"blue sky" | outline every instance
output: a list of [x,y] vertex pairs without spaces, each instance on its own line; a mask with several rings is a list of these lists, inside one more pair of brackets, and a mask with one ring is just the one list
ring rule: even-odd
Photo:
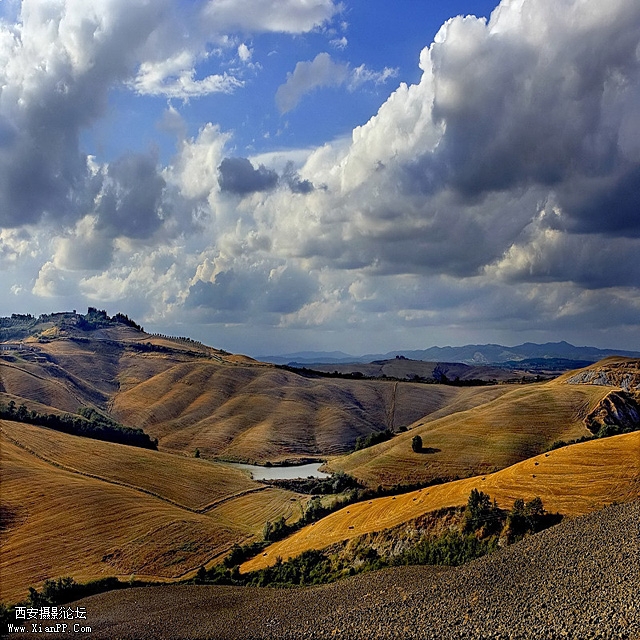
[[[245,84],[235,90],[186,99],[157,96],[140,96],[129,90],[113,90],[110,95],[110,107],[105,118],[84,133],[83,145],[87,153],[103,156],[107,161],[131,150],[159,149],[161,159],[167,163],[175,152],[175,137],[161,129],[162,116],[169,102],[179,112],[190,136],[195,136],[203,123],[213,121],[234,134],[234,148],[239,155],[248,155],[280,149],[318,146],[333,139],[349,136],[353,128],[368,121],[400,81],[411,84],[419,81],[421,73],[417,63],[420,50],[431,41],[444,21],[456,15],[473,15],[489,18],[495,2],[474,1],[452,2],[413,2],[406,0],[392,3],[377,0],[346,3],[327,21],[308,32],[291,34],[238,32],[229,34],[233,43],[197,66],[195,75],[199,79],[233,69]],[[295,109],[282,115],[277,108],[275,94],[299,61],[311,61],[320,53],[328,53],[336,63],[348,65],[353,69],[365,65],[371,72],[380,72],[387,68],[393,72],[386,81],[365,83],[356,90],[327,86],[317,88],[304,95]],[[252,54],[248,65],[242,65],[238,57],[238,47],[244,44]]]
[[449,344],[560,340],[640,350],[640,6],[627,0],[505,0],[501,3],[319,0],[153,0],[0,0],[0,315],[97,306],[129,314],[150,329],[194,337],[221,348],[253,354],[333,348],[356,353]]

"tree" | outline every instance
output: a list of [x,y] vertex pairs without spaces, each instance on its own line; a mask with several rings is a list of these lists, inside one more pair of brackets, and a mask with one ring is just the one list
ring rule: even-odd
[[465,529],[468,531],[475,531],[492,523],[494,515],[489,495],[474,488],[470,493],[465,513],[465,518],[466,524]]
[[417,435],[415,435],[412,439],[412,450],[417,453],[421,452],[423,448],[423,444],[421,436]]
[[196,448],[195,450],[194,457],[196,458],[200,458],[200,452],[199,448]]

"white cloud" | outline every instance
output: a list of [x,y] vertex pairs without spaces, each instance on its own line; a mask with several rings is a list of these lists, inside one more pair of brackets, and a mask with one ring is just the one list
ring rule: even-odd
[[137,76],[131,81],[130,86],[140,95],[164,96],[170,98],[185,99],[204,96],[213,93],[230,93],[243,86],[243,82],[237,78],[226,73],[209,75],[200,80],[196,80],[196,72],[194,55],[188,51],[183,51],[169,59],[158,62],[143,62],[140,66]]
[[335,48],[341,50],[345,50],[348,45],[348,40],[344,35],[343,37],[330,40],[330,44]]
[[209,0],[201,14],[207,26],[220,32],[237,31],[303,33],[320,26],[334,16],[340,7],[331,0]]
[[370,82],[372,82],[377,85],[382,84],[391,78],[397,77],[398,73],[398,69],[396,68],[385,67],[382,71],[374,71],[365,67],[367,66],[363,64],[353,69],[349,83],[349,89],[354,90],[364,84]]
[[370,70],[364,64],[352,70],[349,64],[334,61],[328,53],[320,53],[311,61],[302,61],[297,63],[293,72],[287,74],[287,81],[279,87],[276,93],[276,103],[282,115],[296,107],[303,96],[320,87],[337,87],[346,84],[350,90],[354,90],[363,84],[369,82],[380,84],[397,75],[397,69],[386,68],[380,72]]
[[[488,23],[474,18],[452,18],[420,56],[421,80],[413,85],[400,84],[368,122],[354,130],[350,138],[330,142],[317,149],[286,150],[244,159],[233,146],[233,135],[210,123],[189,139],[177,113],[169,107],[163,122],[178,137],[178,152],[166,168],[150,155],[130,154],[100,166],[79,152],[78,137],[103,111],[109,87],[136,80],[142,92],[187,97],[216,89],[214,76],[197,79],[207,37],[197,31],[193,46],[168,47],[161,37],[169,29],[170,3],[138,3],[130,16],[125,1],[47,4],[24,2],[24,28],[0,26],[0,224],[16,229],[0,231],[0,261],[15,274],[37,263],[37,270],[10,283],[39,296],[82,296],[116,303],[135,317],[266,326],[287,326],[287,330],[326,329],[366,347],[369,335],[388,336],[393,329],[413,328],[431,343],[447,336],[513,335],[520,331],[564,331],[567,339],[612,327],[639,340],[640,145],[637,101],[640,94],[640,5],[622,0],[504,1]],[[220,42],[223,29],[295,31],[319,26],[336,12],[333,2],[210,2],[201,17]],[[307,93],[323,86],[353,87],[388,81],[395,71],[350,66],[325,53],[297,65],[277,92],[280,112],[292,110]],[[219,45],[236,59],[249,60],[250,48],[234,37]],[[19,227],[42,220],[38,232]]]
[[340,86],[345,82],[348,76],[348,66],[343,63],[334,62],[328,53],[320,53],[311,61],[298,62],[293,72],[288,74],[286,82],[278,88],[276,95],[276,103],[281,113],[285,113],[293,109],[304,95],[319,87]]
[[240,59],[243,63],[247,63],[251,60],[253,51],[244,43],[241,43],[238,47],[237,52],[238,50],[238,55]]

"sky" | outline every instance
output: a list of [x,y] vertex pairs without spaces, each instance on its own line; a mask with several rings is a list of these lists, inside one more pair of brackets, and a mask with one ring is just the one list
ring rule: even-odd
[[356,354],[474,343],[567,342],[640,351],[640,3],[630,0],[477,0],[95,0],[0,0],[0,316],[98,307],[127,314],[151,331],[191,337],[216,347],[253,355],[336,349]]

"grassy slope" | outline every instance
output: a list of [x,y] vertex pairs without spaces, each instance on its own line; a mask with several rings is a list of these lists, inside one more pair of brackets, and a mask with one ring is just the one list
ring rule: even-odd
[[114,444],[90,440],[18,423],[0,421],[1,434],[2,542],[0,600],[14,601],[25,596],[27,587],[39,585],[44,579],[67,575],[83,580],[108,575],[129,576],[133,574],[158,578],[174,578],[225,555],[232,545],[260,537],[264,521],[282,516],[296,521],[306,497],[255,483],[238,471],[222,465]]
[[[508,387],[504,395],[474,408],[443,417],[434,414],[418,422],[413,429],[396,437],[392,440],[332,461],[330,465],[332,469],[346,471],[372,486],[425,481],[440,477],[466,476],[490,472],[510,465],[544,451],[555,440],[577,438],[588,433],[582,421],[583,416],[611,389],[595,386],[562,384],[552,381],[542,384]],[[410,441],[417,433],[421,436],[425,453],[413,453]]]
[[[123,423],[139,425],[160,441],[160,447],[174,451],[192,451],[197,447],[206,455],[220,455],[230,458],[260,461],[335,454],[348,450],[358,435],[365,435],[374,430],[406,425],[427,414],[442,410],[460,397],[471,397],[480,390],[384,381],[360,381],[308,378],[267,366],[234,366],[207,361],[179,363],[136,384],[130,384],[114,398],[113,411]],[[495,386],[492,396],[506,391]],[[140,368],[137,360],[130,365]]]
[[244,473],[221,464],[123,445],[119,445],[65,434],[52,430],[21,423],[3,421],[1,427],[4,434],[21,445],[63,468],[116,483],[125,484],[173,501],[184,508],[197,510],[235,494],[258,489],[264,486],[253,481]]
[[273,564],[278,556],[285,559],[311,549],[320,549],[339,541],[392,527],[439,508],[466,504],[471,489],[476,488],[489,494],[502,508],[511,508],[515,499],[521,497],[527,500],[540,495],[547,510],[573,516],[594,511],[614,501],[626,501],[640,496],[640,431],[628,434],[569,446],[524,461],[493,474],[465,479],[393,497],[387,497],[351,505],[297,532],[290,537],[267,548],[266,555],[260,555],[241,566],[242,571],[254,570]]

